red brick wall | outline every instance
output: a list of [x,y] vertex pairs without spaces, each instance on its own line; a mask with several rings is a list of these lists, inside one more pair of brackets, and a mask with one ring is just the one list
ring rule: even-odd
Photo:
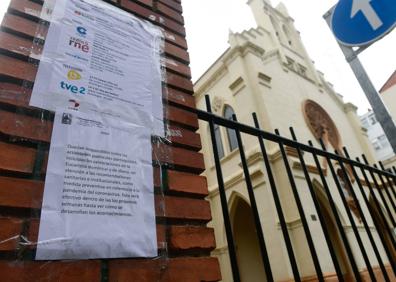
[[[126,10],[164,28],[166,32],[165,50],[167,61],[166,69],[167,75],[167,103],[166,118],[172,130],[180,130],[182,136],[171,137],[172,145],[162,145],[154,149],[156,155],[161,161],[169,163],[171,169],[166,172],[164,184],[165,196],[157,196],[156,210],[158,222],[157,229],[159,242],[168,242],[167,257],[159,260],[124,259],[120,260],[98,260],[62,262],[36,262],[32,261],[35,245],[24,245],[23,242],[35,242],[37,238],[39,219],[44,183],[46,162],[51,135],[53,116],[47,113],[43,118],[42,111],[28,107],[28,104],[37,69],[36,62],[29,57],[37,27],[39,13],[41,6],[38,0],[12,0],[9,10],[4,18],[0,32],[0,281],[184,281],[217,281],[221,279],[217,260],[209,257],[209,252],[215,247],[214,232],[205,225],[211,218],[209,203],[204,199],[208,193],[206,179],[198,175],[204,170],[203,156],[197,152],[201,149],[200,136],[195,132],[198,128],[198,121],[195,115],[179,108],[180,106],[195,107],[192,95],[193,91],[181,4],[179,0],[123,0],[113,1]],[[158,190],[160,183],[159,169],[155,168],[155,186]]]

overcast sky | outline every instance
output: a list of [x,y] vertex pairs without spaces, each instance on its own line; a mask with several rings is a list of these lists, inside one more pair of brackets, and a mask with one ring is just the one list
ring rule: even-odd
[[[226,50],[229,30],[239,32],[256,26],[253,16],[245,0],[183,0],[184,16],[186,24],[187,36],[191,61],[191,67],[194,81]],[[359,113],[365,112],[369,105],[356,80],[325,22],[321,16],[338,1],[335,0],[282,0],[287,7],[290,15],[294,18],[296,27],[300,32],[311,59],[315,61],[316,67],[324,73],[327,80],[334,84],[336,91],[343,95],[346,101],[350,101],[359,106]],[[396,30],[392,33],[363,52],[360,57],[376,88],[379,89],[396,68],[396,57],[395,53],[396,39]],[[10,0],[0,0],[0,18],[2,18]],[[273,0],[273,5],[275,6],[281,1]]]

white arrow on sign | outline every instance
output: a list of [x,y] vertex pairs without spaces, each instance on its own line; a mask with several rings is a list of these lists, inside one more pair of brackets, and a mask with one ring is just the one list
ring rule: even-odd
[[373,0],[353,0],[351,15],[351,18],[354,18],[356,14],[360,11],[361,11],[366,18],[373,29],[373,30],[377,30],[379,28],[383,25],[383,23],[374,9],[371,5],[370,2]]

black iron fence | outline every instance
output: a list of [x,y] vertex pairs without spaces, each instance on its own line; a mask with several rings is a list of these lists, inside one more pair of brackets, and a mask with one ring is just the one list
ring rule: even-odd
[[[278,145],[290,185],[291,192],[294,198],[312,259],[318,281],[324,281],[324,275],[307,220],[307,216],[302,203],[288,158],[288,150],[292,147],[301,165],[309,192],[311,196],[337,277],[340,282],[348,280],[342,270],[340,259],[336,254],[336,247],[332,242],[329,228],[325,223],[324,215],[318,199],[306,160],[309,155],[314,162],[315,172],[319,177],[322,185],[344,249],[351,269],[352,279],[359,281],[363,279],[356,260],[360,256],[363,260],[368,274],[372,281],[391,281],[396,271],[395,251],[396,247],[395,233],[396,221],[396,168],[386,170],[382,164],[370,166],[365,156],[351,160],[347,149],[343,148],[342,152],[328,152],[325,145],[320,139],[321,148],[316,148],[310,140],[307,144],[299,143],[293,129],[290,128],[292,139],[282,137],[276,129],[275,134],[261,130],[257,117],[253,114],[252,119],[254,126],[238,123],[236,117],[230,120],[212,114],[208,95],[206,101],[207,111],[188,109],[198,115],[199,119],[208,122],[210,131],[220,198],[222,209],[233,281],[241,281],[238,265],[233,230],[230,218],[221,163],[214,129],[218,126],[234,130],[236,134],[243,171],[255,225],[259,248],[266,276],[262,280],[275,281],[264,237],[265,233],[262,227],[248,164],[241,134],[257,137],[274,202],[289,260],[295,281],[302,281],[302,275],[299,269],[285,217],[284,211],[267,150],[265,141],[273,142]],[[334,200],[334,193],[338,193],[347,215],[348,220],[353,232],[353,239],[347,235]],[[358,228],[357,218],[367,234],[369,244],[364,242]],[[375,229],[370,227],[363,209],[367,209],[375,224]],[[370,263],[369,247],[375,255],[378,266]],[[358,252],[351,247],[351,240],[355,240],[359,248]],[[380,248],[385,250],[388,263],[384,254],[380,252]],[[374,232],[378,234],[380,240],[375,240]],[[334,180],[332,187],[329,183],[329,178]],[[374,271],[379,267],[380,271]]]

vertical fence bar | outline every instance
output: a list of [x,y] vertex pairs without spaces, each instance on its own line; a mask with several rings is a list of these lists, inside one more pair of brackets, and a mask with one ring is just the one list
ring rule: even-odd
[[[338,190],[345,208],[352,227],[354,233],[364,261],[372,281],[377,281],[374,273],[364,245],[359,233],[356,224],[345,197],[338,179],[337,175],[334,176],[335,180],[337,184]],[[346,183],[345,184],[349,186],[351,191],[353,188],[350,182],[348,175],[342,162],[339,158],[338,160],[337,160],[340,166],[346,181]],[[334,169],[333,165],[331,163],[331,167]],[[335,154],[338,154],[337,150]],[[357,201],[356,204],[358,204]]]
[[[314,265],[319,281],[324,281],[323,275],[317,254],[315,248],[308,224],[302,205],[298,192],[296,184],[294,180],[293,176],[285,149],[284,150],[284,145],[282,141],[278,142],[282,157],[283,161],[285,165],[288,177],[291,187],[295,201],[297,206],[303,227],[307,240],[308,245]],[[276,135],[280,136],[279,130],[275,130]]]
[[[364,214],[363,209],[362,209],[356,194],[353,186],[345,168],[344,164],[340,161],[341,168],[347,180],[354,201],[355,201],[358,211],[361,216],[362,221],[366,232],[368,236],[370,243],[374,251],[377,260],[379,264],[385,280],[390,282],[390,280],[385,267],[383,261],[379,252],[377,246],[373,237],[371,231]],[[364,199],[365,197],[364,190],[361,184],[360,179],[353,165],[351,165],[351,170]],[[346,157],[350,160],[350,156],[347,149],[345,147],[343,149]],[[369,207],[367,204],[367,210]]]
[[[214,124],[213,120],[208,120],[209,124],[213,150],[218,184],[219,188],[219,192],[222,209],[223,217],[226,233],[227,242],[228,246],[230,260],[232,272],[234,282],[240,282],[240,274],[237,262],[236,250],[235,247],[231,224],[229,215],[227,199],[225,191],[224,183],[221,165],[218,153],[217,144],[215,133]],[[211,114],[211,106],[209,96],[205,96],[207,111]]]
[[[352,167],[352,171],[357,181],[360,192],[363,198],[367,208],[370,214],[374,224],[375,224],[375,217],[373,213],[374,212],[370,206],[369,200],[365,192],[361,181],[354,166],[350,166]],[[392,259],[392,257],[390,251],[386,246],[385,240],[382,233],[378,231],[377,233],[379,236],[382,244],[390,262],[392,267],[393,272],[396,274],[396,267],[395,263]],[[372,188],[370,183],[369,183],[364,171],[361,167],[361,171],[370,193],[372,193]],[[377,246],[373,243],[371,243],[377,247],[374,250],[377,258],[378,262],[383,264],[382,260],[378,260],[380,256]],[[350,156],[348,150],[344,147],[344,152],[346,156],[350,159]],[[367,231],[366,232],[371,236],[370,241],[373,241],[372,233]],[[383,272],[384,272],[384,270],[381,264],[380,265],[380,266]],[[387,275],[386,268],[385,270],[385,271]],[[376,227],[378,230],[377,226]],[[389,275],[388,278],[389,280]]]
[[[387,174],[386,176],[387,182],[389,185],[391,189],[393,196],[394,201],[396,201],[396,192],[392,182],[392,180]],[[381,168],[384,172],[388,172],[387,171],[384,166],[382,162],[379,162]]]
[[[360,282],[362,280],[360,276],[359,270],[350,245],[344,229],[334,201],[329,188],[328,184],[324,175],[323,170],[319,161],[318,157],[316,153],[312,153],[313,155],[316,166],[318,168],[321,180],[327,197],[333,214],[335,218],[338,230],[341,236],[342,241],[344,246],[355,277],[356,281]],[[309,145],[313,148],[313,143],[309,140]]]
[[391,169],[390,172],[391,173],[393,174],[392,179],[394,183],[395,186],[396,184],[396,168],[394,167],[392,167],[393,171]]
[[393,172],[393,177],[392,178],[395,185],[396,185],[396,167],[394,166],[391,168],[394,170],[390,172],[392,173]]
[[[395,243],[393,232],[391,227],[389,226],[388,221],[378,200],[376,195],[375,194],[374,189],[371,184],[365,171],[363,167],[361,167],[361,171],[365,181],[366,181],[367,184],[370,192],[373,198],[374,203],[379,214],[380,214],[381,218],[384,223],[389,236],[390,239],[391,237],[392,246],[393,244],[394,249],[396,249],[396,241]],[[357,161],[360,162],[360,160],[361,159],[357,158]],[[388,256],[390,255],[387,252]],[[387,250],[386,246],[385,249],[386,250]],[[384,245],[385,247],[385,242]]]
[[[300,282],[301,280],[299,272],[290,237],[288,233],[287,226],[283,212],[275,181],[272,170],[269,160],[264,142],[261,136],[258,137],[261,151],[268,176],[273,197],[281,228],[289,258],[290,263],[292,268],[293,274],[295,281]],[[254,112],[253,114],[253,118],[255,126],[260,131],[260,127],[257,116]]]
[[[329,249],[330,253],[337,275],[339,281],[344,281],[343,275],[330,238],[329,232],[325,223],[314,189],[305,161],[303,155],[302,150],[298,147],[296,147],[301,165],[308,187],[311,196],[314,203],[315,209],[318,215],[321,227],[324,234],[325,240]],[[298,141],[295,133],[293,128],[290,127],[291,136],[294,141]]]
[[393,180],[393,184],[395,184],[396,186],[396,167],[393,166],[392,168],[393,170],[393,174],[392,178]]
[[377,179],[374,174],[372,170],[369,166],[369,164],[365,155],[362,155],[363,160],[366,165],[368,166],[368,170],[376,188],[386,210],[394,228],[396,227],[396,223],[394,218],[393,217],[390,209],[386,200],[385,199],[380,186],[378,183]]
[[[268,281],[274,281],[273,277],[267,250],[265,243],[264,234],[263,232],[255,196],[248,167],[245,154],[242,140],[240,131],[236,127],[235,130],[236,135],[242,164],[246,183],[250,202],[253,215],[255,223],[255,226],[259,243],[260,251],[264,268]],[[236,115],[233,115],[233,120],[237,121]]]
[[[389,192],[387,183],[384,180],[384,179],[381,174],[377,172],[377,173],[379,177],[383,188],[380,190],[384,190],[387,197],[389,201],[390,202],[394,212],[396,213],[396,205],[394,201],[392,201],[392,198]],[[378,168],[378,167],[375,163],[374,166],[377,170]]]
[[[369,260],[359,233],[348,205],[343,192],[342,187],[338,178],[338,176],[331,161],[330,157],[326,154],[326,159],[330,169],[337,188],[343,204],[352,227],[355,237],[357,241],[362,254],[366,265],[368,270],[369,270],[370,278],[374,281],[376,281],[375,276],[373,275]],[[322,140],[320,140],[320,141],[323,151],[327,151],[325,146]]]

